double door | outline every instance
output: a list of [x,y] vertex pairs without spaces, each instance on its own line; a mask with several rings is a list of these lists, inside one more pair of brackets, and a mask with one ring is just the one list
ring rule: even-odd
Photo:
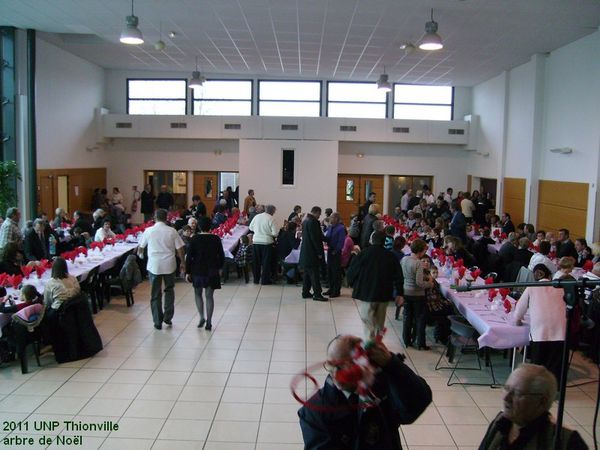
[[351,215],[357,213],[360,207],[367,201],[369,193],[373,192],[377,195],[375,202],[381,206],[383,212],[383,175],[367,175],[345,174],[338,174],[337,204],[337,209],[345,226],[349,225]]

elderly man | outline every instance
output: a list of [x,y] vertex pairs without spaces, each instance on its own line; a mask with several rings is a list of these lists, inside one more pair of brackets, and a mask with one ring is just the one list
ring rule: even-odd
[[23,237],[18,225],[21,216],[19,209],[12,207],[7,209],[5,221],[2,224],[0,228],[0,250],[10,243],[16,243],[19,248],[22,246]]
[[[357,391],[358,385],[357,380],[349,380],[343,371],[350,371],[356,365],[351,356],[361,347],[361,341],[357,336],[343,335],[335,338],[328,346],[326,366],[329,372],[323,387],[298,412],[306,450],[326,449],[345,450],[398,450],[402,448],[398,429],[401,424],[413,423],[432,401],[432,392],[425,380],[417,375],[403,362],[403,358],[393,354],[381,342],[373,343],[367,350],[370,366],[364,369],[373,376],[364,379],[370,386],[371,398],[360,397]],[[376,402],[376,406],[369,408],[360,408],[367,402]]]
[[[321,207],[314,206],[302,224],[302,240],[299,265],[304,271],[303,277],[302,298],[308,298],[312,297],[316,301],[328,301],[323,297],[320,279],[320,267],[324,257],[324,251],[323,244],[324,238],[319,221],[321,213]],[[309,292],[312,286],[313,293]]]
[[353,287],[352,297],[358,301],[359,314],[363,323],[365,337],[372,340],[384,327],[386,311],[388,302],[395,300],[401,302],[401,297],[394,298],[394,287],[398,293],[403,293],[403,280],[401,268],[397,258],[383,247],[385,238],[384,233],[377,231],[372,234],[372,245],[362,251],[353,259],[347,272],[347,280]]
[[93,234],[93,230],[91,225],[88,221],[83,218],[81,211],[77,210],[73,213],[73,223],[72,228],[80,228],[82,232],[85,232],[89,234]]
[[144,190],[141,194],[141,212],[144,217],[144,222],[150,221],[154,212],[154,207],[155,197],[152,191],[152,187],[150,184],[146,184]]
[[380,205],[375,203],[374,203],[369,206],[368,210],[368,214],[364,215],[362,226],[360,238],[360,246],[363,250],[369,246],[369,240],[371,235],[374,230],[373,224],[378,220],[377,215],[381,213]]
[[[492,450],[515,449],[547,450],[553,448],[553,444],[556,426],[553,422],[549,411],[556,396],[557,386],[556,380],[552,373],[542,366],[531,364],[523,364],[510,375],[504,387],[503,409],[491,423],[480,445],[478,450]],[[577,432],[563,427],[561,434],[561,449],[576,450],[589,448]]]
[[[155,213],[155,225],[145,230],[140,241],[138,249],[138,256],[142,258],[144,254],[144,249],[148,246],[148,258],[147,267],[151,289],[151,300],[150,305],[155,328],[160,331],[163,321],[167,326],[171,326],[174,313],[174,290],[176,266],[176,253],[181,262],[185,260],[184,243],[176,230],[167,224],[167,211],[159,208]],[[162,299],[162,286],[163,280],[165,285],[164,292],[164,311]],[[181,268],[182,275],[186,270],[182,263]]]
[[257,214],[252,220],[248,229],[253,233],[253,270],[254,284],[268,285],[272,284],[271,277],[272,261],[274,249],[274,241],[278,234],[278,228],[273,217],[276,210],[275,206],[271,205],[267,205],[264,212]]
[[25,258],[29,261],[39,261],[49,257],[47,236],[45,236],[44,231],[45,224],[43,220],[38,218],[33,222],[33,226],[26,234],[23,242]]
[[168,190],[167,185],[162,185],[159,193],[156,199],[156,204],[158,208],[163,209],[169,211],[173,207],[174,203],[174,198],[172,194]]

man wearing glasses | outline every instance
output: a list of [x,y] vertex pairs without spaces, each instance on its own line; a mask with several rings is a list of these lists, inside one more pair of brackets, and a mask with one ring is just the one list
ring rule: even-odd
[[[491,423],[478,450],[530,449],[535,450],[547,450],[553,448],[555,427],[549,411],[556,396],[557,388],[557,383],[554,375],[543,366],[531,364],[523,364],[510,375],[504,388],[503,409]],[[578,432],[563,427],[561,437],[561,448],[567,450],[589,449]]]
[[360,363],[357,352],[365,357],[361,339],[355,336],[344,335],[335,337],[328,346],[325,367],[329,373],[324,385],[298,412],[304,441],[305,450],[317,449],[346,450],[398,450],[402,448],[398,428],[402,424],[414,423],[431,402],[432,392],[425,380],[417,375],[403,363],[403,358],[393,354],[380,342],[371,343],[366,350],[367,365]]

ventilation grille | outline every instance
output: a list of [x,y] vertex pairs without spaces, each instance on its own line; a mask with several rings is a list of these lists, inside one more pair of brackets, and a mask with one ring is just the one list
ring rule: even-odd
[[338,129],[343,132],[356,132],[357,130],[357,126],[349,125],[343,125]]
[[120,129],[131,129],[132,127],[132,122],[116,122],[115,124],[115,128]]
[[241,130],[241,124],[237,123],[225,123],[224,125],[224,129],[229,130]]
[[448,134],[451,135],[463,135],[465,134],[465,130],[463,129],[448,129]]
[[286,131],[294,131],[299,129],[297,128],[299,128],[297,124],[282,124],[281,126],[281,130]]
[[393,133],[410,133],[410,128],[408,127],[393,127]]
[[186,129],[187,127],[187,123],[183,122],[173,122],[169,124],[172,129]]

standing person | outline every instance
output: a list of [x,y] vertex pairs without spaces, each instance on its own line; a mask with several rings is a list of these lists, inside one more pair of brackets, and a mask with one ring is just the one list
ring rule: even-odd
[[[328,301],[322,294],[320,278],[320,267],[324,257],[324,253],[323,244],[324,238],[319,221],[321,213],[321,208],[315,205],[306,216],[305,220],[302,224],[302,241],[299,262],[299,266],[304,269],[302,294],[302,298],[308,298],[312,297],[314,301]],[[309,292],[312,286],[314,293]]]
[[369,213],[369,209],[371,205],[371,204],[375,203],[376,199],[376,193],[372,192],[370,192],[368,196],[367,200],[364,205],[361,206],[360,211],[363,217],[364,217]]
[[335,212],[330,215],[330,224],[325,234],[325,240],[328,244],[327,259],[327,273],[329,285],[329,290],[323,293],[331,298],[339,297],[341,289],[341,257],[346,235],[346,227],[341,223],[339,213]]
[[[427,243],[420,239],[416,239],[410,246],[411,252],[410,256],[402,258],[401,263],[402,272],[404,277],[404,310],[403,339],[406,347],[412,345],[415,339],[418,350],[427,350],[431,349],[426,345],[426,296],[425,289],[431,288],[434,285],[429,281],[425,281],[421,259],[425,255],[428,248]],[[415,328],[416,336],[412,335],[413,325]]]
[[469,192],[466,192],[463,199],[460,204],[461,210],[466,220],[469,224],[473,222],[474,215],[476,208],[475,203],[471,200],[471,196]]
[[247,197],[244,200],[243,212],[247,215],[249,215],[249,208],[252,207],[256,207],[256,201],[254,195],[254,190],[249,188]]
[[[383,247],[385,236],[383,232],[373,232],[372,245],[354,257],[347,272],[347,277],[349,284],[353,285],[352,297],[359,301],[359,314],[363,323],[365,340],[372,341],[384,329],[386,311],[388,302],[395,300],[398,304],[402,302],[402,274],[399,263],[395,256]],[[394,289],[396,289],[397,295],[394,299]]]
[[168,211],[173,207],[174,203],[174,198],[172,194],[168,190],[167,185],[162,185],[160,189],[160,193],[158,195],[156,199],[156,204],[158,208]]
[[273,244],[278,234],[278,230],[273,215],[276,211],[275,205],[267,205],[264,212],[256,215],[250,223],[249,230],[254,233],[253,238],[253,272],[254,284],[271,285],[271,272],[273,253]]
[[404,192],[401,198],[400,205],[402,212],[407,213],[408,209],[408,205],[410,200],[413,195],[413,190],[409,188],[408,190],[404,191]]
[[[144,231],[138,249],[138,257],[143,258],[145,248],[148,247],[148,256],[147,267],[151,288],[151,308],[155,329],[161,330],[163,322],[171,327],[174,313],[174,289],[176,265],[176,252],[181,262],[185,259],[184,248],[185,244],[175,229],[167,225],[167,211],[159,208],[155,213],[156,224]],[[164,295],[164,312],[162,301],[162,287],[163,279],[165,284]],[[183,264],[180,271],[184,272]]]
[[116,208],[123,212],[125,211],[125,208],[123,204],[124,198],[118,187],[113,187],[113,191],[111,199],[111,204],[113,208]]
[[453,201],[450,207],[450,211],[452,215],[452,218],[449,225],[449,234],[458,238],[465,244],[467,239],[466,229],[467,223],[466,219],[464,215],[460,210],[459,204],[455,201]]
[[374,223],[378,220],[377,216],[380,212],[380,207],[377,203],[372,203],[368,208],[367,214],[362,221],[362,225],[360,239],[360,246],[362,250],[366,249],[370,245],[369,242],[372,232],[375,231],[373,227]]
[[[534,364],[542,365],[555,375],[556,380],[560,381],[562,362],[562,353],[566,330],[566,308],[563,296],[563,289],[550,286],[530,287],[526,288],[516,305],[513,319],[516,325],[522,325],[522,320],[526,312],[529,311],[529,315],[531,346],[531,359]],[[534,267],[534,276],[537,281],[549,281],[551,276],[550,271],[545,265],[539,264]]]
[[450,188],[447,188],[446,192],[443,197],[445,202],[447,202],[450,207],[451,204],[453,199],[452,197],[453,193],[453,189],[449,187]]
[[12,207],[7,209],[5,220],[0,227],[0,249],[4,248],[10,243],[15,243],[19,249],[22,245],[23,237],[18,225],[21,215],[19,209]]
[[155,197],[152,191],[152,187],[150,184],[146,184],[144,190],[141,194],[141,212],[144,217],[144,222],[151,220],[154,212],[154,207]]
[[[192,283],[194,288],[195,300],[196,305],[200,318],[197,328],[200,328],[206,324],[205,329],[209,331],[212,329],[212,317],[214,309],[214,291],[221,288],[220,279],[220,271],[223,266],[225,257],[221,240],[218,236],[209,233],[211,225],[211,221],[206,217],[201,217],[199,221],[200,233],[193,236],[190,241],[186,256],[185,270],[187,281]],[[204,307],[203,290],[206,294],[206,315],[204,314]]]

